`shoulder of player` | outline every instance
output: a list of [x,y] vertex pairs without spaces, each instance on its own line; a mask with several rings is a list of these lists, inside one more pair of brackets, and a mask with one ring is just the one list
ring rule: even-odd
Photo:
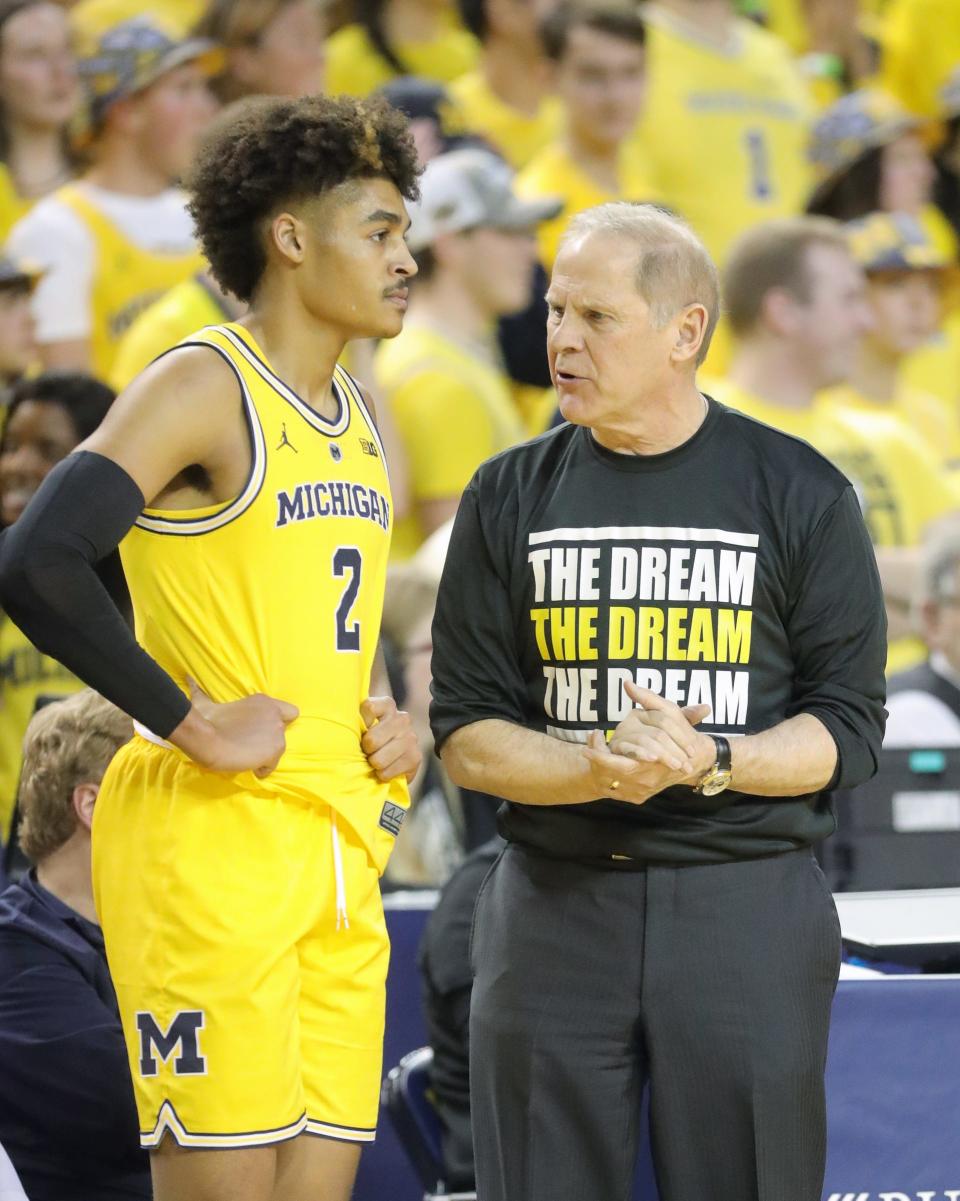
[[121,393],[114,407],[127,415],[155,414],[157,425],[170,421],[185,422],[194,430],[217,427],[221,422],[234,420],[242,395],[236,370],[221,353],[211,346],[195,343],[178,346],[165,353],[148,365]]

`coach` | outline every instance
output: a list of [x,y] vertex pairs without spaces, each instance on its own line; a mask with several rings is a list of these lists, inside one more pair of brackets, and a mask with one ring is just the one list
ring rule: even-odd
[[456,784],[506,798],[499,822],[509,844],[484,882],[475,916],[471,1067],[478,1191],[484,1201],[617,1201],[629,1195],[637,1145],[641,1090],[649,1080],[654,1157],[662,1201],[819,1201],[825,1161],[824,1064],[841,941],[836,910],[810,848],[835,827],[826,789],[860,783],[874,772],[883,733],[885,617],[874,556],[853,490],[844,476],[807,445],[701,396],[694,380],[719,312],[716,272],[704,248],[684,224],[649,206],[610,203],[575,217],[563,242],[548,294],[548,356],[566,425],[484,463],[466,491],[454,527],[435,620],[432,721],[443,760]]

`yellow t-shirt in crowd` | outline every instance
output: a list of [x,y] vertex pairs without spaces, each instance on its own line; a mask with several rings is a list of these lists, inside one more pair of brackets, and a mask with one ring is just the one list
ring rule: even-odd
[[57,661],[43,654],[32,645],[10,618],[0,612],[0,845],[8,841],[22,758],[22,741],[39,696],[65,696],[83,687],[82,683]]
[[949,314],[937,335],[926,344],[906,357],[901,366],[901,377],[905,386],[910,386],[938,396],[952,411],[960,411],[960,310]]
[[535,114],[527,114],[507,104],[492,91],[480,69],[465,74],[451,84],[447,91],[456,107],[456,115],[464,132],[482,136],[517,170],[522,169],[541,150],[559,136],[562,128],[562,107],[558,97],[551,95],[543,97]]
[[[367,96],[399,74],[373,45],[365,28],[358,24],[348,24],[331,36],[326,43],[326,91],[332,95]],[[401,43],[394,47],[396,56],[406,69],[406,73],[442,83],[449,83],[475,66],[479,53],[479,45],[473,35],[458,26],[441,29],[433,41]]]
[[557,140],[540,152],[517,177],[514,188],[517,194],[528,199],[559,197],[565,204],[558,216],[541,224],[537,231],[539,254],[542,263],[549,270],[555,260],[561,238],[571,217],[588,208],[614,200],[658,201],[660,193],[653,180],[649,165],[639,148],[632,144],[623,148],[620,165],[620,187],[615,194],[599,185],[574,162],[562,140]]
[[[896,415],[814,405],[801,411],[766,402],[726,380],[705,382],[703,386],[717,400],[771,426],[808,441],[843,472],[855,488],[873,544],[879,548],[914,547],[920,545],[929,524],[960,508],[960,488],[953,484],[923,443]],[[926,652],[917,638],[902,638],[889,643],[887,669],[889,675],[919,663]]]
[[835,411],[842,415],[846,410],[896,415],[923,439],[928,449],[945,468],[954,470],[960,467],[960,413],[935,395],[901,383],[891,403],[872,399],[850,385],[841,385],[821,391],[817,398],[817,405],[828,413]]
[[134,377],[156,358],[202,327],[222,322],[229,316],[212,289],[199,274],[178,284],[138,316],[119,342],[109,380],[110,385],[118,392],[128,385]]
[[5,164],[0,163],[0,244],[4,243],[14,225],[31,210],[36,201],[24,198],[17,192],[11,173]]
[[737,20],[727,47],[720,49],[652,3],[644,8],[647,25],[647,94],[636,136],[649,160],[664,203],[687,219],[721,265],[733,240],[745,229],[770,218],[798,213],[803,210],[812,180],[805,153],[814,109],[808,88],[785,43],[748,21]]
[[921,116],[932,117],[939,114],[942,89],[960,62],[960,4],[955,0],[891,0],[881,26],[882,57],[879,84],[899,99],[904,106]]
[[509,377],[495,365],[435,330],[411,324],[397,338],[380,343],[374,361],[376,381],[390,408],[407,456],[413,512],[395,523],[391,554],[396,560],[410,557],[426,536],[416,513],[417,503],[459,496],[481,461],[525,439],[526,431],[512,398]]
[[54,194],[64,205],[73,210],[88,228],[96,246],[95,269],[90,300],[91,320],[90,341],[93,373],[102,379],[110,379],[119,341],[138,315],[174,286],[203,267],[203,260],[198,251],[169,254],[154,253],[137,246],[75,185],[69,183]]

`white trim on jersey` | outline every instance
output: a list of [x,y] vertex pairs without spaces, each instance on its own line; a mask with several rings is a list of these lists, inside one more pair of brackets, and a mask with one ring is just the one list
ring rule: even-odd
[[225,326],[219,326],[218,331],[226,337],[254,370],[316,430],[328,436],[338,436],[344,433],[350,424],[350,407],[348,399],[335,377],[333,381],[341,411],[337,419],[332,422],[323,417],[308,405],[280,379],[238,335]]
[[265,440],[257,411],[242,375],[225,350],[214,342],[198,341],[180,344],[211,347],[229,364],[239,383],[245,407],[252,445],[252,459],[250,472],[243,490],[237,497],[213,513],[203,517],[176,516],[174,511],[164,512],[164,516],[152,515],[145,511],[136,521],[136,526],[149,532],[161,534],[193,535],[206,533],[224,526],[241,515],[254,501],[262,488],[267,468]]

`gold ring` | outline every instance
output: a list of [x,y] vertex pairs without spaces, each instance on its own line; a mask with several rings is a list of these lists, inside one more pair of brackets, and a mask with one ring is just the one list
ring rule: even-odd
[[614,791],[618,789],[620,785],[620,780],[614,780],[609,783],[609,790]]

